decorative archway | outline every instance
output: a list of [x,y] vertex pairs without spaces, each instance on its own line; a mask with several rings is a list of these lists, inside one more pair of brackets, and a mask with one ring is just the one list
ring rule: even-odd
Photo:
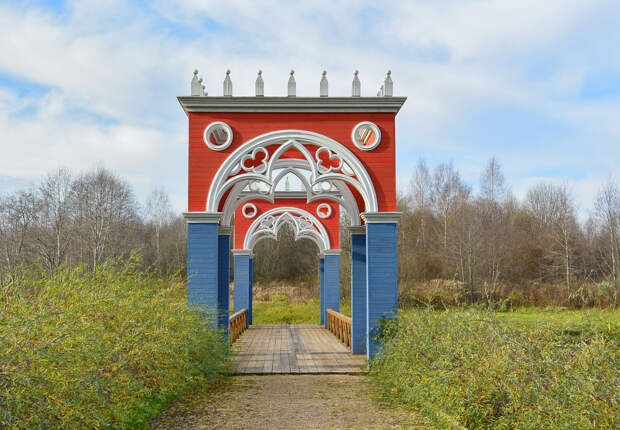
[[[188,211],[185,215],[188,225],[188,301],[217,310],[219,327],[228,328],[231,231],[244,236],[233,239],[235,298],[235,311],[240,307],[251,308],[252,290],[252,251],[257,241],[265,237],[275,237],[280,226],[287,224],[293,227],[296,238],[309,238],[318,245],[321,255],[321,318],[326,308],[339,310],[340,267],[339,230],[340,207],[344,209],[352,221],[351,235],[352,351],[373,357],[379,346],[374,337],[382,319],[393,317],[397,310],[397,240],[396,227],[400,214],[396,212],[395,153],[395,116],[406,99],[392,96],[393,87],[389,74],[378,97],[361,97],[359,78],[354,79],[352,97],[328,97],[326,80],[321,82],[321,97],[296,97],[294,89],[287,97],[265,97],[261,85],[257,85],[257,97],[233,97],[230,76],[225,79],[224,97],[207,97],[196,74],[192,83],[192,96],[178,98],[189,119],[189,148]],[[294,177],[301,187],[300,191],[282,192],[279,187],[284,178]]]

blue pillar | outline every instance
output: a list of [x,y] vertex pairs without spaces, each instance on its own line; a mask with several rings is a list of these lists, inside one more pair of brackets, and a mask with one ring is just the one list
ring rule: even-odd
[[320,275],[320,323],[323,327],[325,324],[325,302],[324,279],[324,259],[322,256],[320,259],[320,271],[319,269]]
[[381,320],[396,317],[398,312],[397,263],[397,223],[401,213],[387,212],[385,213],[368,213],[362,214],[366,222],[366,257],[367,291],[367,355],[369,359],[375,356],[380,346],[376,338],[380,333],[380,326]]
[[218,243],[218,225],[220,214],[190,212],[184,214],[188,224],[188,235],[187,292],[188,302],[203,309],[210,318],[209,323],[215,328],[218,323],[217,316],[219,305],[219,277],[218,264],[219,260]]
[[326,250],[324,253],[324,297],[325,295],[324,304],[325,311],[324,318],[324,327],[327,327],[328,321],[326,311],[328,308],[336,311],[340,311],[340,250]]
[[218,237],[218,325],[220,329],[224,329],[228,335],[229,329],[230,305],[230,246],[230,235],[229,228],[225,229],[220,226],[220,233]]
[[351,288],[352,322],[352,354],[365,354],[367,351],[366,339],[367,335],[367,320],[366,316],[367,306],[366,297],[367,293],[366,288],[366,237],[364,227],[351,227]]
[[234,258],[234,312],[237,312],[243,309],[247,309],[247,324],[252,325],[252,266],[251,251],[247,250],[233,250]]

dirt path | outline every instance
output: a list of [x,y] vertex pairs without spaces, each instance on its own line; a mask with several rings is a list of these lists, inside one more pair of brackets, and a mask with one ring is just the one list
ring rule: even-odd
[[180,402],[168,410],[165,415],[154,424],[154,428],[163,429],[244,429],[253,428],[262,430],[277,429],[379,429],[402,428],[423,428],[420,420],[402,410],[398,410],[371,400],[363,376],[343,375],[267,375],[265,376],[240,376],[231,378],[231,384],[217,392],[189,402]]

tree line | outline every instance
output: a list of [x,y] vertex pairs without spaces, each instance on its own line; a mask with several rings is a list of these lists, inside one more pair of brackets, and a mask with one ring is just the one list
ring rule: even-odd
[[0,263],[1,273],[11,273],[22,265],[38,262],[51,273],[61,264],[75,266],[80,264],[93,271],[108,258],[127,256],[135,249],[141,249],[144,267],[166,273],[184,270],[186,257],[185,221],[173,213],[167,193],[155,188],[143,206],[138,202],[129,183],[101,166],[88,172],[77,175],[63,168],[47,175],[36,186],[10,194],[0,196]]
[[[497,160],[493,158],[487,162],[476,194],[451,163],[443,163],[431,170],[422,159],[413,170],[409,185],[398,195],[398,209],[404,213],[399,226],[399,287],[401,302],[413,304],[472,302],[527,304],[557,304],[570,306],[617,305],[620,297],[620,186],[611,178],[601,185],[591,214],[584,220],[579,219],[573,195],[567,185],[542,182],[533,185],[521,201],[513,195]],[[24,264],[38,262],[51,273],[61,264],[84,265],[92,271],[109,257],[122,257],[137,249],[141,250],[144,267],[161,273],[184,272],[186,264],[186,226],[182,217],[172,211],[168,196],[162,189],[154,189],[144,204],[139,204],[129,183],[104,167],[76,175],[65,168],[46,175],[35,187],[0,196],[0,266],[9,273]],[[282,229],[277,240],[260,241],[255,251],[255,280],[260,281],[286,280],[318,282],[318,250],[312,242],[305,240],[296,243],[291,231]],[[341,220],[342,286],[350,284],[350,237],[346,228],[350,224],[344,212]],[[348,288],[341,288],[343,296],[349,295]]]

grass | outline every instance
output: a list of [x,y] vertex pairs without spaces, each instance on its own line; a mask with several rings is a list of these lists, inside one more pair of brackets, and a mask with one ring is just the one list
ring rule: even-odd
[[525,309],[519,312],[497,313],[475,309],[451,309],[443,311],[422,310],[402,311],[396,324],[388,324],[384,332],[384,351],[371,362],[371,380],[379,390],[383,400],[404,404],[427,417],[435,428],[532,429],[564,429],[619,428],[620,387],[620,310],[594,310],[577,311]]
[[[271,301],[253,301],[253,324],[320,324],[320,301],[316,299],[304,302],[293,302],[287,297],[283,295],[273,297]],[[350,301],[341,302],[341,312],[349,316],[351,315],[351,306]]]
[[122,266],[111,262],[100,268],[95,275],[80,270],[60,270],[51,276],[40,273],[35,266],[12,275],[0,284],[0,428],[134,428],[148,427],[150,420],[175,397],[193,391],[202,391],[221,380],[229,370],[228,346],[219,333],[207,328],[206,316],[187,306],[184,281],[178,277],[160,278],[136,271],[138,261],[134,258]]

